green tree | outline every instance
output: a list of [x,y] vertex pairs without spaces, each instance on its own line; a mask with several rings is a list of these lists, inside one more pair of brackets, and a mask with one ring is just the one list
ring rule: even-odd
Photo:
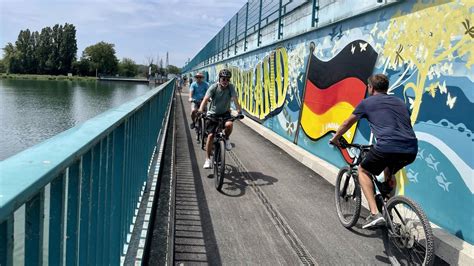
[[179,74],[181,73],[181,69],[173,65],[168,65],[167,69],[167,73],[170,74]]
[[95,65],[89,60],[83,57],[78,61],[73,62],[72,66],[72,70],[75,75],[84,76],[95,76]]
[[50,65],[51,65],[51,74],[55,75],[60,74],[61,65],[60,54],[60,49],[62,38],[61,39],[62,31],[62,25],[57,24],[53,26],[52,30],[51,41],[52,43],[50,52],[48,60]]
[[117,73],[118,67],[118,60],[115,54],[114,44],[107,43],[102,41],[94,45],[86,47],[84,51],[82,56],[84,60],[85,59],[90,61],[90,66],[97,69],[98,74],[111,75]]
[[62,74],[66,74],[71,71],[72,67],[72,63],[76,60],[77,47],[76,34],[76,30],[74,25],[66,23],[62,28],[61,35],[61,40],[59,46],[59,57],[60,65],[59,72]]
[[135,77],[138,73],[138,67],[135,62],[131,59],[127,58],[123,58],[121,62],[119,64],[119,68],[118,66],[120,76],[131,77]]
[[21,69],[21,63],[19,57],[18,52],[16,48],[12,43],[9,43],[3,48],[4,52],[4,63],[7,73],[19,73]]
[[37,73],[37,61],[35,53],[36,45],[36,40],[39,36],[37,32],[31,33],[29,29],[21,30],[15,43],[18,56],[20,63],[19,73]]
[[6,73],[7,71],[5,64],[5,59],[3,58],[1,59],[0,60],[0,73]]
[[54,68],[51,56],[50,55],[53,48],[52,30],[51,27],[46,27],[41,30],[37,44],[36,55],[38,62],[38,70],[39,74],[51,74]]

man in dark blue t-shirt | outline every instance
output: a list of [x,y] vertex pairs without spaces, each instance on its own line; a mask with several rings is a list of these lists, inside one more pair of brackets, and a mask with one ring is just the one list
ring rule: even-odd
[[369,77],[367,86],[370,97],[363,100],[358,105],[348,119],[344,121],[330,141],[330,143],[340,146],[339,139],[357,121],[362,118],[366,118],[369,122],[372,131],[377,141],[375,145],[370,151],[361,163],[358,169],[359,182],[366,197],[369,204],[371,214],[363,228],[374,226],[384,222],[384,218],[378,211],[375,200],[373,184],[371,180],[370,174],[377,176],[384,170],[385,181],[393,189],[395,181],[393,175],[405,166],[411,163],[415,160],[418,149],[417,139],[412,127],[409,112],[405,103],[400,99],[391,95],[387,95],[389,82],[387,77],[382,74],[377,74]]

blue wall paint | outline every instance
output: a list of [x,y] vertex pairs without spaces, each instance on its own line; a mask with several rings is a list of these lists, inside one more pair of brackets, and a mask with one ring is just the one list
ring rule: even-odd
[[[473,190],[474,186],[474,124],[472,118],[474,107],[474,81],[473,66],[474,36],[469,36],[468,29],[464,29],[466,20],[470,20],[470,24],[474,23],[473,13],[474,9],[472,1],[458,1],[458,3],[429,3],[406,1],[329,26],[282,42],[203,69],[208,73],[211,81],[215,81],[217,71],[224,67],[233,67],[243,71],[253,70],[261,60],[279,47],[284,47],[288,55],[289,84],[286,101],[281,112],[260,122],[265,126],[291,142],[295,137],[295,129],[301,108],[301,99],[304,86],[310,43],[314,41],[316,48],[313,54],[320,60],[327,61],[334,57],[347,44],[358,39],[364,40],[374,48],[379,55],[377,63],[373,72],[387,74],[393,87],[390,92],[405,100],[408,107],[419,110],[414,127],[419,139],[419,153],[416,161],[406,168],[408,179],[403,193],[420,203],[432,221],[459,237],[474,244],[474,213],[470,210],[474,204]],[[328,135],[316,141],[311,141],[300,129],[298,145],[319,157],[339,167],[345,164],[343,158],[335,149],[328,145]],[[443,53],[443,48],[432,53],[428,52],[430,45],[444,43],[442,34],[453,36],[451,44],[452,51],[440,61],[426,64],[421,60],[415,62],[417,57],[423,57],[425,53],[429,55],[427,62]],[[360,122],[353,142],[366,143],[370,140],[370,131],[366,122]],[[438,17],[437,13],[448,14],[443,25],[434,24],[425,27],[423,23],[429,23],[430,16]],[[416,91],[410,85],[418,86],[424,92]],[[403,22],[406,26],[403,30],[398,28]],[[415,99],[416,95],[420,103],[417,108]],[[334,31],[341,30],[341,34],[333,35]],[[413,47],[413,43],[418,43],[418,47]]]

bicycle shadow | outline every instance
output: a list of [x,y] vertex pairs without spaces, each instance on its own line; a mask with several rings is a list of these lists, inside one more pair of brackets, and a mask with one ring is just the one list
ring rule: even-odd
[[278,179],[274,177],[266,175],[260,172],[242,172],[238,171],[237,167],[229,164],[226,164],[224,183],[220,193],[227,196],[232,197],[239,197],[244,196],[249,186],[267,186],[272,185],[278,181]]

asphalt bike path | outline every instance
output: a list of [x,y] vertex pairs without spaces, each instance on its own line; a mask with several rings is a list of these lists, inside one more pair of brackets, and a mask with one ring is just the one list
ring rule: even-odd
[[206,153],[196,141],[195,131],[190,129],[190,106],[186,87],[181,94],[177,93],[176,118],[176,184],[176,207],[174,259],[176,264],[223,264],[295,265],[308,264],[331,265],[390,264],[385,252],[381,230],[367,230],[360,228],[367,213],[364,209],[358,224],[351,230],[347,230],[338,222],[334,201],[334,186],[251,129],[238,121],[234,122],[234,130],[230,138],[233,148],[230,152],[226,152],[226,175],[221,193],[215,189],[212,169],[202,169]]

